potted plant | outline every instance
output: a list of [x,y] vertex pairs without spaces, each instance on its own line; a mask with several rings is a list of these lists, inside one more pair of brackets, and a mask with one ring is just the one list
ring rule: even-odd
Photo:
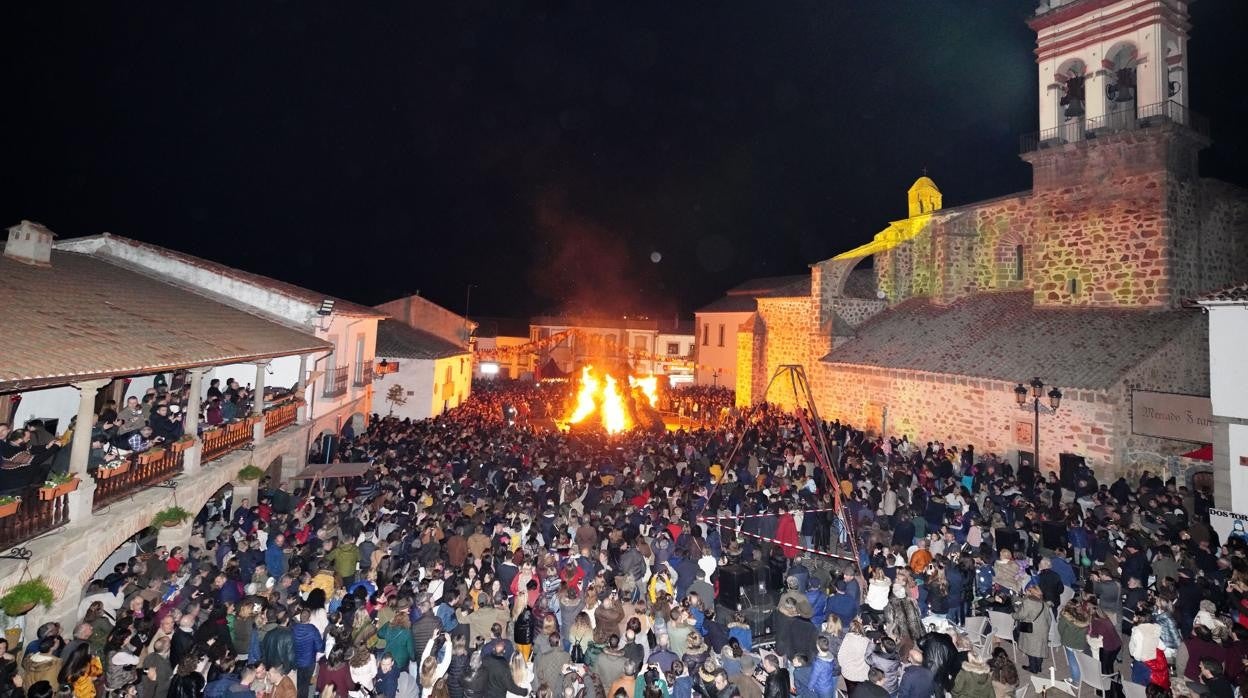
[[0,607],[8,616],[19,616],[28,612],[37,605],[42,605],[46,608],[50,608],[55,600],[54,591],[39,577],[21,582],[8,589],[0,598]]
[[22,500],[20,496],[15,496],[5,495],[0,497],[0,518],[4,518],[16,514]]
[[195,438],[188,434],[184,434],[175,441],[170,444],[171,450],[176,453],[184,451],[195,443]]
[[103,480],[118,476],[128,472],[130,465],[129,459],[119,459],[101,465],[97,468],[94,476],[96,480]]
[[137,455],[137,463],[140,465],[145,465],[151,463],[164,457],[166,449],[158,447],[154,447]]
[[80,481],[75,477],[68,474],[50,473],[43,486],[38,490],[40,500],[47,501],[56,499],[77,489]]
[[249,464],[238,471],[238,480],[245,482],[258,480],[264,475],[264,471],[253,464]]
[[176,505],[162,510],[156,513],[153,518],[151,525],[153,527],[174,527],[180,525],[191,517],[191,513]]

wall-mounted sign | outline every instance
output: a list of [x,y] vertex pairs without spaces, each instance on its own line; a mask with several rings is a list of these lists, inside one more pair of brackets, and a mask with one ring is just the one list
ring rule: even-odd
[[1210,397],[1148,391],[1134,390],[1132,394],[1132,434],[1207,444],[1213,441],[1213,425],[1211,401]]

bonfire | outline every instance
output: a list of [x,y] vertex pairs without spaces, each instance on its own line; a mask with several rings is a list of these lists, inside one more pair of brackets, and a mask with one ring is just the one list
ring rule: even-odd
[[651,429],[663,429],[663,422],[658,412],[658,377],[653,375],[643,376],[617,376],[585,365],[581,373],[571,413],[565,420],[566,425],[586,428],[599,427],[609,434],[619,434],[636,428]]

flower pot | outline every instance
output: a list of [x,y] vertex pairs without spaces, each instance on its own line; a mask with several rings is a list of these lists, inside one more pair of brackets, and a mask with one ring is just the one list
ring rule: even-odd
[[130,462],[122,461],[122,464],[113,468],[106,468],[102,467],[97,469],[95,475],[95,480],[104,480],[124,474],[130,469]]
[[194,444],[194,439],[180,439],[171,444],[171,450],[176,453],[184,451]]
[[0,518],[4,518],[15,514],[20,506],[20,500],[15,500],[15,501],[5,504],[0,505]]
[[9,615],[14,616],[20,616],[26,614],[36,606],[37,602],[32,601],[25,604],[20,605],[10,609]]
[[146,465],[164,457],[165,453],[164,449],[155,448],[138,455],[137,459],[138,465]]
[[54,487],[43,487],[39,488],[38,492],[40,500],[45,501],[50,501],[77,490],[80,481],[75,478]]
[[166,528],[173,528],[182,525],[183,521],[166,520],[161,525]]

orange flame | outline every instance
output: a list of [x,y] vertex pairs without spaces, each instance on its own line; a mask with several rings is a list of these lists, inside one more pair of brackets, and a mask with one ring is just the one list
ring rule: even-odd
[[[608,434],[617,434],[632,428],[636,425],[626,402],[627,398],[620,383],[612,376],[608,374],[601,377],[594,372],[592,366],[585,366],[582,370],[580,383],[573,412],[566,422],[572,424],[580,423],[598,413],[604,429]],[[635,377],[629,376],[628,381],[629,390],[639,389],[653,408],[657,405],[657,376]]]

